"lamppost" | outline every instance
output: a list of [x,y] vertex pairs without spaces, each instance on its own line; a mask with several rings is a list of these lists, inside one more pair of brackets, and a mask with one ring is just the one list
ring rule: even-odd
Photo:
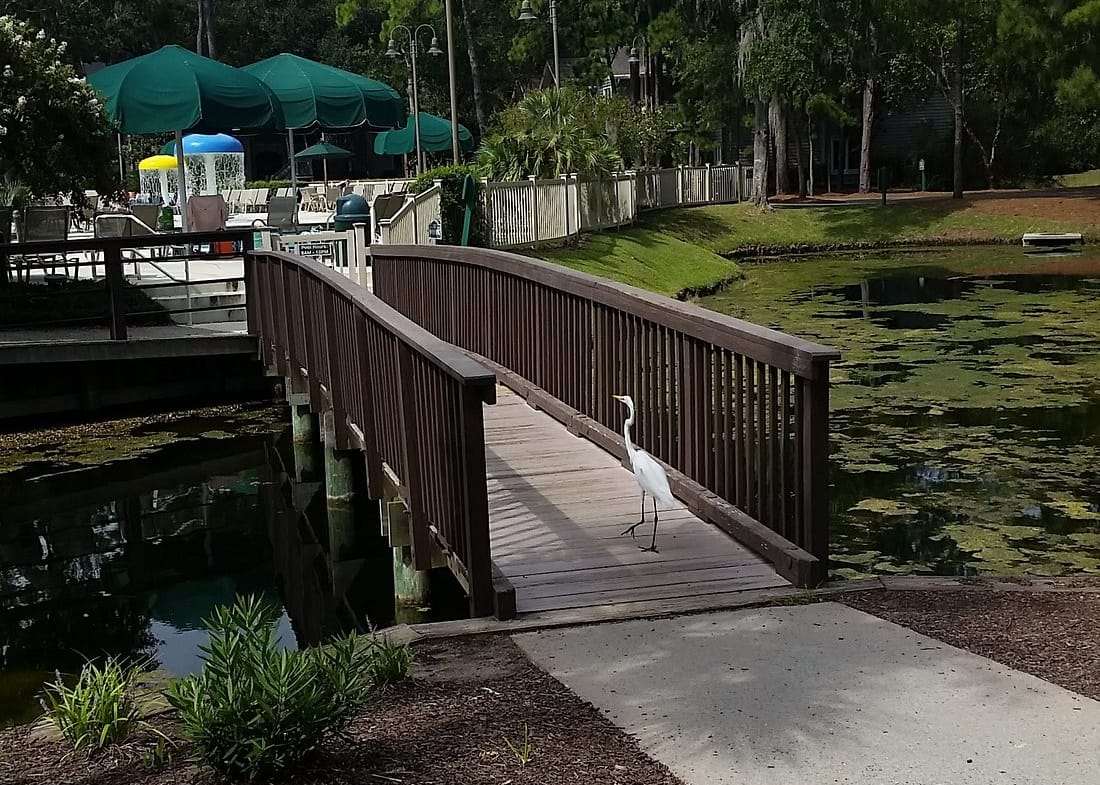
[[[554,79],[555,87],[560,89],[560,64],[558,40],[557,13],[556,0],[549,0],[549,15],[552,29],[554,60]],[[517,20],[526,22],[538,20],[538,15],[534,13],[530,0],[523,0]]]
[[[414,31],[404,25],[398,25],[393,28],[393,32],[404,31],[408,44],[408,57],[406,61],[407,67],[411,63],[412,88],[411,92],[418,174],[422,173],[425,169],[425,162],[421,145],[416,63],[417,49],[417,38],[422,29],[430,31],[432,36],[430,45],[427,51],[428,55],[437,56],[443,54],[435,29],[432,25],[424,23],[417,26]],[[392,36],[389,40],[386,55],[390,57],[405,56],[405,52],[397,47],[395,40]]]
[[452,141],[453,163],[457,166],[460,162],[460,151],[457,112],[456,79],[454,61],[454,42],[452,20],[452,0],[445,0],[445,20],[448,43],[447,53],[448,57],[448,68],[450,103],[450,112]]
[[637,45],[638,41],[641,40],[645,67],[645,71],[641,73],[641,67],[639,67],[640,74],[642,101],[643,107],[648,107],[649,103],[648,90],[647,91],[648,84],[647,80],[649,71],[649,54],[647,41],[644,35],[637,35],[633,39],[628,59],[628,64],[632,66],[637,65],[641,62]]

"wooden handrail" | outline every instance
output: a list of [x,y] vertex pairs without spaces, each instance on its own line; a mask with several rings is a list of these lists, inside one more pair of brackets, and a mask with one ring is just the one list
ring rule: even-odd
[[635,440],[667,466],[675,493],[695,512],[717,524],[771,560],[784,575],[803,585],[824,579],[828,550],[828,427],[829,363],[840,356],[832,349],[689,304],[529,258],[499,251],[448,246],[372,247],[374,289],[377,295],[432,333],[485,359],[503,381],[575,431],[625,458],[620,431],[626,413],[611,394],[631,394],[638,406]]
[[488,249],[470,249],[453,246],[392,246],[372,246],[371,255],[376,259],[417,257],[426,260],[436,259],[462,265],[471,265],[523,278],[645,317],[690,336],[807,378],[818,378],[822,367],[840,358],[839,352],[828,347],[688,303],[670,299],[645,290],[513,253]]
[[218,242],[242,242],[253,238],[253,229],[230,229],[207,232],[170,233],[149,235],[60,240],[32,241],[17,243],[0,244],[0,255],[29,256],[56,253],[77,253],[115,249],[142,248],[188,245],[200,245]]
[[384,497],[383,464],[398,477],[402,497],[409,508],[413,562],[417,569],[431,568],[432,537],[449,560],[452,571],[470,594],[473,615],[493,613],[483,418],[482,405],[495,403],[495,375],[463,352],[422,328],[358,285],[316,261],[277,251],[260,250],[250,253],[245,265],[249,272],[248,322],[250,334],[258,335],[265,364],[278,369],[296,391],[308,391],[314,410],[333,412],[337,449],[359,448],[364,452],[369,493],[375,498]]

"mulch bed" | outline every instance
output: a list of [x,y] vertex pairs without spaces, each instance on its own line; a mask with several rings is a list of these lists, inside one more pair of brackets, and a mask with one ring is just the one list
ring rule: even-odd
[[[415,783],[577,785],[678,785],[681,781],[641,751],[634,741],[558,682],[535,667],[507,637],[482,637],[425,642],[417,646],[414,678],[379,695],[352,724],[345,737],[331,739],[307,769],[278,782],[299,785]],[[7,785],[75,784],[96,785],[181,785],[185,783],[221,783],[223,779],[187,762],[187,747],[176,748],[173,763],[158,769],[144,763],[141,748],[119,751],[91,761],[81,755],[66,756],[67,749],[59,742],[39,739],[25,727],[0,733],[0,783]],[[526,731],[531,758],[523,765],[508,744],[522,751]]]
[[845,597],[843,602],[853,607],[1054,683],[1085,696],[1100,700],[1100,593],[997,591],[977,589],[953,591],[880,591],[855,594]]

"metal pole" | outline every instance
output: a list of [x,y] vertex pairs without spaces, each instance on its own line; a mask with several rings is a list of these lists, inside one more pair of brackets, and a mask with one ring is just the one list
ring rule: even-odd
[[424,162],[421,144],[417,82],[416,57],[416,45],[415,36],[410,36],[410,51],[413,89],[412,94],[414,121],[414,128],[417,159],[417,175],[423,173],[424,169]]
[[186,172],[184,158],[183,131],[178,129],[175,133],[175,146],[177,170],[177,199],[181,217],[181,226],[184,232],[189,231],[189,224],[186,207],[187,200],[186,183]]
[[454,42],[452,20],[452,0],[445,0],[445,20],[446,26],[447,48],[450,101],[450,110],[453,162],[457,166],[460,162],[460,152],[457,113],[456,80],[454,58]]
[[124,184],[125,180],[124,158],[123,153],[123,141],[122,134],[118,133],[118,157],[120,181]]
[[297,203],[298,190],[297,189],[297,181],[294,151],[293,129],[287,129],[291,186],[293,195]]
[[556,0],[550,0],[550,17],[552,29],[554,60],[554,79],[556,88],[560,90],[560,66],[558,36]]

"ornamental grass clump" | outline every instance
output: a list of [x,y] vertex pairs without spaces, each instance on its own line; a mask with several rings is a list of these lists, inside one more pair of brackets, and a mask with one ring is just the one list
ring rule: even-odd
[[280,649],[276,633],[279,612],[254,597],[239,598],[233,607],[219,607],[206,623],[211,638],[203,650],[204,670],[173,683],[168,690],[168,702],[178,711],[184,734],[194,745],[197,757],[215,770],[234,778],[252,781],[268,778],[294,767],[317,751],[326,737],[342,729],[367,699],[372,688],[371,649],[352,633],[325,646],[296,651]]
[[59,672],[55,674],[55,681],[45,685],[41,701],[45,714],[43,718],[46,723],[54,727],[75,751],[96,753],[125,742],[136,729],[146,726],[139,707],[136,686],[144,667],[143,663],[128,666],[118,659],[110,657],[100,663],[86,662],[73,685],[67,685]]

